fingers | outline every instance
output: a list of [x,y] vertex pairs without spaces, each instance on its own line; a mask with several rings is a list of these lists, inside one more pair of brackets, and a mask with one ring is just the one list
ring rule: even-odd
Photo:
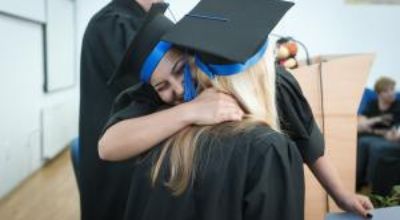
[[219,108],[223,110],[223,109],[227,108],[225,109],[232,109],[237,111],[243,114],[244,114],[243,110],[240,107],[236,102],[228,101],[221,101],[219,107]]
[[236,102],[236,98],[235,100],[230,94],[225,93],[221,91],[219,91],[214,88],[209,88],[205,90],[200,94],[200,96],[209,97],[213,97],[219,99],[228,100]]
[[370,212],[373,208],[373,206],[369,198],[365,196],[359,195],[357,195],[356,199],[354,202],[353,207],[353,211],[358,214],[364,217],[368,218],[372,218],[372,214]]
[[236,99],[229,95],[223,94],[221,94],[220,99],[226,102],[225,104],[230,107],[235,107],[239,112],[240,110],[241,114],[244,114],[244,112],[239,103]]
[[386,115],[381,116],[381,122],[386,125],[390,125],[393,120],[393,115],[389,114],[384,114]]
[[244,111],[240,108],[238,104],[234,99],[230,97],[220,102],[219,103],[219,104],[217,112],[218,116],[216,121],[218,122],[231,121],[241,121],[244,115]]
[[199,112],[196,119],[194,120],[196,124],[212,124],[219,123],[227,121],[241,121],[245,113],[244,113],[236,99],[231,96],[231,95],[220,92],[212,88],[211,88],[202,92],[192,103],[196,105],[195,109]]
[[364,196],[358,195],[360,203],[361,203],[364,208],[370,210],[374,208],[372,203],[370,199],[368,197]]
[[219,111],[217,116],[216,118],[216,122],[218,123],[226,121],[241,121],[244,115],[243,111],[239,108],[235,106],[232,107],[227,107],[223,108]]
[[242,117],[238,114],[233,113],[231,114],[227,113],[229,114],[222,114],[218,117],[216,122],[217,124],[219,123],[231,121],[241,121],[242,119]]
[[238,110],[239,111],[243,114],[243,110],[241,109],[239,104],[237,100],[230,95],[215,91],[210,91],[210,94],[212,97],[213,98],[207,97],[211,99],[210,101],[217,102],[217,105],[219,109],[229,108],[233,108]]
[[367,209],[365,208],[364,207],[358,199],[357,202],[356,201],[353,205],[353,211],[358,214],[362,216],[367,217],[367,216],[369,213]]
[[231,96],[233,95],[226,93],[223,91],[217,90],[214,88],[208,88],[204,90],[200,93],[199,97],[202,96],[213,96],[221,98],[227,98],[232,100],[236,100]]

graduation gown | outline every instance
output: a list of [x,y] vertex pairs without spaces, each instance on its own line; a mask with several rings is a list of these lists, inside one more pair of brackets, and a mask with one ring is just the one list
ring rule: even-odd
[[277,67],[276,72],[276,93],[278,113],[280,120],[280,124],[282,131],[288,134],[291,139],[295,142],[303,158],[303,161],[308,164],[312,164],[320,157],[324,155],[325,145],[323,136],[315,120],[310,106],[303,93],[299,84],[292,74],[282,67]]
[[114,0],[93,16],[86,29],[83,41],[81,54],[80,121],[79,127],[80,145],[80,178],[81,212],[83,220],[122,219],[121,214],[126,202],[126,196],[121,196],[128,191],[131,165],[127,162],[121,163],[107,163],[99,159],[97,148],[97,143],[103,127],[108,119],[113,101],[119,93],[135,82],[127,80],[115,82],[111,85],[106,84],[121,60],[131,40],[135,35],[145,16],[145,12],[134,0]]
[[[276,72],[276,87],[277,105],[281,129],[285,133],[295,142],[302,156],[304,163],[311,164],[324,154],[324,139],[322,134],[315,121],[311,108],[303,94],[299,84],[292,74],[283,68],[277,67]],[[159,100],[149,85],[142,84],[138,84],[129,88],[120,94],[116,99],[114,103],[111,116],[104,130],[116,123],[122,120],[141,116],[152,113],[158,110],[159,106],[163,103]]]
[[[143,159],[139,159],[132,173],[131,186],[124,220],[161,220],[165,219],[172,220],[263,220],[267,219],[274,220],[299,220],[304,218],[304,176],[301,156],[293,142],[285,135],[274,131],[266,126],[259,125],[249,131],[233,135],[220,135],[210,140],[200,136],[200,143],[197,149],[196,177],[193,182],[184,193],[178,196],[173,196],[170,190],[164,184],[169,173],[167,159],[161,169],[159,181],[152,187],[150,180],[150,173],[154,160],[153,155],[148,155]],[[149,154],[157,155],[160,149],[156,147],[151,150]]]
[[[213,197],[207,190],[197,192],[192,189],[176,202],[163,186],[151,190],[147,174],[139,170],[146,170],[152,164],[146,160],[143,164],[137,165],[133,173],[125,219],[161,219],[168,217],[167,219],[213,219],[236,218],[244,215],[238,204],[228,204],[233,195],[239,196],[236,191],[226,191],[218,197],[227,206],[223,209],[217,203],[217,197]],[[310,107],[298,83],[292,75],[283,68],[277,68],[276,73],[277,106],[280,119],[281,128],[295,144],[291,143],[279,135],[272,135],[279,137],[282,142],[273,142],[274,146],[285,146],[294,154],[292,149],[294,145],[300,154],[303,162],[311,164],[324,154],[324,142],[323,137],[315,121]],[[141,83],[127,89],[118,96],[114,103],[111,116],[104,130],[122,120],[137,117],[156,112],[163,103],[157,96],[151,86]],[[274,202],[290,201],[292,196],[298,199],[303,192],[303,175],[302,164],[286,160],[281,162],[283,169],[264,169],[263,178],[269,179],[268,175],[273,175],[276,170],[285,175],[290,173],[297,180],[295,185],[290,185],[293,179],[280,178],[279,184],[270,185],[266,182],[260,182],[260,186],[264,184],[277,190],[275,196],[282,193],[283,200],[278,200]],[[278,214],[270,210],[279,210],[284,213],[296,213],[291,216],[280,216],[276,218],[270,216],[263,219],[303,219],[303,204],[295,199],[293,204],[280,204],[284,206],[288,205],[287,209],[272,206],[267,212]],[[219,209],[213,209],[205,204],[199,205],[193,202],[197,195],[207,195],[206,201]],[[244,189],[243,186],[223,185],[221,181],[208,190],[219,191],[227,187]],[[228,152],[233,151],[225,157],[232,160],[238,159],[232,156],[236,145],[222,144],[226,141],[221,141],[222,148],[229,148]],[[223,167],[216,178],[226,173],[233,172],[234,168]],[[259,210],[265,206],[253,207],[259,211],[253,213],[254,218],[259,217],[254,213],[264,214]],[[220,216],[211,215],[220,209],[229,211],[218,212]],[[249,145],[241,143],[247,149],[251,149],[254,143]],[[239,178],[245,179],[243,172],[241,177],[225,176],[234,179]],[[273,153],[267,156],[280,158],[280,156]],[[183,218],[179,213],[170,210],[182,210]],[[242,140],[248,140],[254,134],[250,134]],[[267,200],[268,206],[273,205],[272,200]],[[242,151],[248,157],[256,156]],[[241,142],[241,138],[229,140]],[[262,129],[257,132],[271,133]],[[221,146],[215,146],[211,148],[220,149]],[[232,214],[227,217],[222,215],[228,213]],[[186,211],[193,208],[191,214]],[[245,161],[244,157],[237,161]],[[260,165],[267,161],[259,161]],[[293,187],[291,191],[285,187]],[[136,210],[135,205],[141,208]],[[153,190],[158,191],[153,195]],[[237,164],[233,160],[231,164]],[[259,201],[256,203],[265,204]],[[203,210],[206,216],[202,215]],[[265,146],[261,145],[253,148]],[[159,209],[154,209],[153,205]],[[270,141],[267,137],[266,142]],[[186,205],[185,201],[190,204]],[[247,161],[254,161],[253,159]]]

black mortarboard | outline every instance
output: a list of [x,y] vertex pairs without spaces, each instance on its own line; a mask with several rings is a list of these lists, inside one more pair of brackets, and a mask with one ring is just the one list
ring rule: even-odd
[[163,37],[163,40],[171,43],[177,46],[193,50],[200,58],[205,63],[222,64],[241,63],[245,63],[259,52],[266,45],[266,41],[269,34],[287,11],[294,4],[290,2],[277,0],[202,0]]
[[158,63],[169,49],[171,45],[165,42],[160,42],[162,36],[175,25],[173,22],[167,18],[164,14],[169,4],[164,3],[157,3],[152,5],[142,25],[139,29],[136,36],[134,38],[127,49],[123,58],[113,75],[108,82],[110,84],[116,81],[121,82],[126,85],[132,85],[140,81],[148,81],[151,75]]

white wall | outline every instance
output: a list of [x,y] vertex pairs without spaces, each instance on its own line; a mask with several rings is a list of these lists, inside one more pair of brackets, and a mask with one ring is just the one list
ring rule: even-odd
[[1,99],[0,115],[1,122],[0,129],[0,198],[21,181],[41,165],[41,150],[40,139],[41,135],[40,120],[40,111],[42,99],[43,71],[44,73],[43,58],[43,32],[40,24],[25,21],[2,15],[0,15],[0,30],[5,30],[0,36],[0,101]]
[[[23,180],[44,164],[45,160],[50,159],[62,149],[70,140],[78,135],[79,72],[81,44],[85,28],[92,15],[110,1],[103,0],[0,0],[0,7],[0,65],[0,96],[1,100],[0,117],[2,122],[0,126],[0,198],[7,194]],[[45,74],[45,63],[51,76],[56,78],[58,74],[71,74],[65,78],[68,83],[67,87],[56,85],[59,89],[48,93],[44,92]],[[72,35],[69,26],[67,33],[58,23],[67,21],[68,25],[71,18],[66,19],[65,16],[73,16],[74,28]],[[60,53],[70,53],[72,50],[74,62],[69,61],[71,54],[56,54]],[[49,57],[45,60],[45,45],[47,45],[47,52]],[[53,11],[54,7],[49,6],[55,6],[62,10],[58,12]],[[75,79],[75,84],[71,86],[71,79]],[[46,24],[48,33],[44,32]],[[71,43],[75,49],[70,50]],[[66,41],[68,44],[59,45]],[[73,10],[73,15],[69,12]],[[63,36],[58,36],[61,32]],[[72,69],[68,65],[73,65]],[[48,1],[52,1],[50,5]]]
[[76,74],[70,74],[75,72],[75,5],[73,1],[69,0],[49,0],[46,5],[46,43],[47,53],[46,57],[47,61],[47,70],[48,72],[46,80],[46,91],[53,92],[59,90],[68,88],[72,86],[76,83]]
[[108,3],[111,1],[109,0],[76,0],[76,28],[77,36],[76,34],[77,40],[77,48],[76,52],[77,62],[78,65],[76,66],[77,70],[78,74],[79,72],[80,55],[81,49],[83,36],[87,25],[92,16],[99,10]]
[[45,22],[46,18],[45,11],[45,1],[47,0],[20,0],[16,1],[8,0],[1,0],[0,3],[0,11],[5,13],[10,14],[17,16],[34,20],[40,22]]
[[[85,29],[91,17],[99,10],[111,1],[109,0],[76,0],[77,14],[77,40],[78,38],[77,46],[78,50],[77,52],[77,56],[80,57],[80,50]],[[177,19],[181,18],[184,14],[194,6],[198,0],[166,0],[164,1],[170,3],[170,7],[175,15]],[[173,20],[171,14],[168,12],[165,14]]]
[[[78,132],[79,75],[80,55],[83,35],[90,18],[111,0],[34,0],[21,0],[17,3],[13,0],[0,0],[0,29],[5,33],[0,35],[0,94],[1,102],[0,115],[2,123],[0,127],[0,198],[7,194],[23,180],[44,164],[46,159],[50,159],[64,147],[70,139],[77,136]],[[56,71],[62,69],[63,74],[71,74],[76,80],[75,86],[61,87],[54,92],[46,93],[43,88],[45,79],[46,62],[49,73],[56,77],[60,73]],[[70,3],[74,4],[74,34],[70,36],[61,36],[64,40],[58,37],[62,30],[63,35],[68,35],[71,31],[65,32],[59,24],[50,22],[70,22],[70,18],[66,19],[65,16],[69,16],[72,8]],[[70,46],[73,41],[75,45],[74,50],[64,50],[66,45],[60,45],[61,41],[66,41]],[[64,60],[71,54],[55,54],[55,53],[74,52],[74,62]],[[63,10],[58,13],[53,11],[54,7],[48,6],[64,6],[68,11]],[[45,58],[45,45],[48,46],[48,59]],[[71,76],[65,79],[71,84]],[[59,1],[50,5],[48,1]],[[43,32],[46,24],[48,33]],[[74,65],[73,69],[66,66],[66,65]]]
[[[46,59],[45,51],[53,48],[46,48],[46,43],[49,47],[53,47],[45,41],[45,27],[48,21],[47,1],[60,1],[64,3],[75,5],[73,0],[21,0],[17,1],[11,0],[0,0],[0,7],[0,96],[1,104],[0,113],[1,124],[0,129],[0,198],[7,194],[23,180],[44,164],[45,160],[51,158],[66,146],[71,139],[77,136],[78,129],[78,84],[55,92],[47,93],[44,90],[46,62],[63,63],[65,61]],[[57,74],[57,68],[63,68],[56,65],[48,71],[52,74]],[[75,68],[71,68],[65,73],[76,77]],[[76,38],[73,31],[66,39],[70,42]],[[60,57],[66,57],[75,58],[74,54]],[[75,12],[69,14],[74,20]],[[70,64],[75,65],[74,61],[69,60]],[[63,111],[58,108],[62,105]],[[59,54],[66,51],[58,51]]]
[[[368,52],[376,53],[376,59],[373,67],[371,71],[367,86],[372,87],[375,81],[379,76],[384,75],[392,77],[400,84],[400,67],[397,60],[400,49],[400,30],[398,22],[400,19],[400,5],[350,5],[346,4],[346,0],[294,0],[295,5],[287,14],[273,32],[285,36],[291,36],[303,42],[307,47],[311,56],[323,54],[342,54]],[[187,13],[199,0],[169,0],[171,7],[176,13],[180,17]],[[304,54],[299,53],[300,58],[304,58]]]
[[349,53],[372,52],[376,52],[376,59],[367,84],[370,88],[379,76],[384,75],[394,78],[400,85],[400,67],[397,63],[398,51],[400,51],[400,31],[398,22],[400,19],[400,6],[378,5],[347,5],[345,0],[297,0],[295,5],[289,12],[283,21],[274,31],[279,34],[292,36],[306,44],[311,55],[326,54],[340,54]]
[[[184,15],[190,11],[199,1],[200,0],[165,0],[166,3],[167,1],[170,5],[170,8],[175,15],[177,20],[181,19]],[[168,11],[166,14],[169,15]]]

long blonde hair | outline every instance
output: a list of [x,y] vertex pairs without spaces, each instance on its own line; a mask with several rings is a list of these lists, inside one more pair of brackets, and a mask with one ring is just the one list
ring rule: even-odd
[[195,67],[193,72],[194,76],[197,80],[200,91],[211,86],[218,90],[231,95],[236,98],[245,113],[245,117],[242,121],[237,123],[227,122],[212,126],[200,126],[192,125],[182,130],[167,140],[162,149],[153,167],[151,175],[152,183],[155,184],[159,176],[162,165],[169,158],[169,178],[165,184],[171,189],[174,195],[178,195],[184,192],[191,182],[195,179],[197,164],[202,161],[197,161],[197,148],[200,140],[216,138],[220,135],[230,135],[247,130],[260,123],[264,124],[275,130],[279,131],[279,122],[275,100],[275,70],[268,66],[266,55],[258,63],[245,71],[241,73],[229,76],[218,76],[211,80],[199,69]]

